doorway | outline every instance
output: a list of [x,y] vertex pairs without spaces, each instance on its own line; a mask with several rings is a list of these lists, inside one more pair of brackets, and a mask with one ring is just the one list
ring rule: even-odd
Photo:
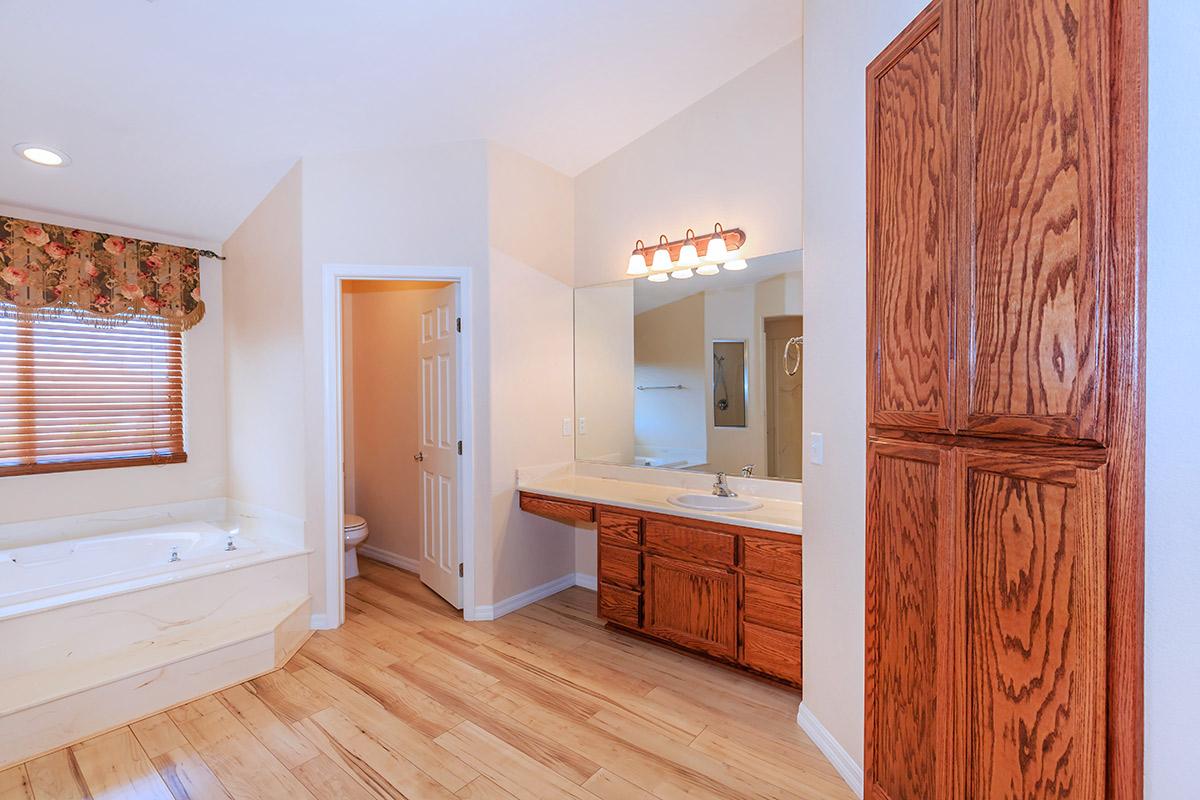
[[[327,625],[334,628],[343,620],[346,572],[359,554],[414,572],[422,582],[470,620],[474,619],[473,562],[473,522],[473,453],[467,445],[472,427],[472,367],[470,337],[462,334],[463,309],[470,307],[469,270],[458,268],[397,268],[328,266],[324,276],[327,453],[325,527]],[[361,539],[364,522],[366,538],[357,543],[357,554],[347,554],[345,545]]]
[[789,315],[764,319],[765,348],[767,463],[769,476],[802,481],[804,460],[802,410],[803,376],[803,315]]

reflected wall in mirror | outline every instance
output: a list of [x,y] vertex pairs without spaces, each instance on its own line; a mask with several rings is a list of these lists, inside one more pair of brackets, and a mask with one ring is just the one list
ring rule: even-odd
[[802,479],[802,369],[803,305],[800,252],[796,251],[751,259],[747,270],[659,283],[633,279],[575,290],[576,456],[578,460],[735,474],[750,466],[755,476],[797,480]]

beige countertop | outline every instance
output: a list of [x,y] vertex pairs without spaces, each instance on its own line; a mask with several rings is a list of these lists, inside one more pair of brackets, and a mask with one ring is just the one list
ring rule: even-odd
[[519,482],[518,490],[548,496],[623,507],[644,511],[797,535],[802,533],[802,502],[767,498],[739,492],[740,497],[751,498],[763,504],[761,508],[745,512],[704,511],[676,506],[667,501],[669,497],[683,493],[697,493],[696,489],[650,483],[632,482],[608,478],[577,475],[566,475]]

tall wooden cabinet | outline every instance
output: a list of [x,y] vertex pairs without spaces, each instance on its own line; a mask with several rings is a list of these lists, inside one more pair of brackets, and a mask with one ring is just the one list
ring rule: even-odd
[[867,593],[865,791],[876,800],[989,800],[993,798],[1141,798],[1144,403],[1145,0],[941,0],[930,5],[867,69],[868,267]]

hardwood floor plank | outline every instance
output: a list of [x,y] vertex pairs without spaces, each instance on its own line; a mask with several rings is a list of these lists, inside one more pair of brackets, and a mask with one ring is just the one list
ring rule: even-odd
[[582,786],[604,800],[656,800],[656,796],[644,790],[606,769],[601,769],[587,781]]
[[480,776],[455,794],[462,800],[515,800],[514,796],[497,785],[487,777]]
[[65,748],[25,763],[30,784],[37,800],[94,800],[69,749]]
[[285,670],[277,670],[253,680],[243,685],[271,709],[274,714],[289,725],[329,707],[328,700],[321,694],[313,691],[294,677],[293,673]]
[[229,794],[217,779],[201,756],[190,744],[167,714],[163,713],[132,724],[131,729],[156,768],[175,800],[220,800],[229,798]]
[[127,726],[82,742],[71,749],[87,788],[93,797],[108,800],[172,800],[172,796],[153,763]]
[[519,800],[542,800],[546,798],[569,797],[579,800],[597,800],[593,794],[471,722],[465,722],[436,738],[436,742],[469,764]]
[[308,741],[294,732],[285,721],[276,716],[271,709],[242,684],[218,693],[218,697],[229,712],[265,746],[284,766],[290,770],[317,756],[317,752]]
[[0,771],[0,800],[35,800],[25,764],[19,764],[4,770]]
[[816,769],[812,763],[798,760],[781,764],[763,755],[756,747],[757,742],[753,742],[727,737],[707,729],[690,746],[729,766],[762,779],[789,792],[792,797],[818,796],[852,800],[856,797],[826,762]]
[[203,758],[222,785],[238,800],[309,800],[313,797],[282,763],[212,695],[167,712],[191,745]]
[[325,754],[321,753],[293,770],[293,774],[301,781],[315,797],[342,800],[374,800],[380,796],[364,787],[347,773]]

